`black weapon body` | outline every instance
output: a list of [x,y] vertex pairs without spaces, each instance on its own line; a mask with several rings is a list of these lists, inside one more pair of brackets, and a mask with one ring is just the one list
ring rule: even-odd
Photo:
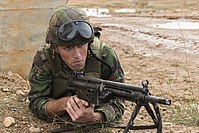
[[[151,129],[157,128],[157,133],[162,133],[162,117],[159,108],[158,104],[171,105],[171,100],[162,98],[160,97],[152,96],[149,91],[148,86],[149,82],[146,80],[142,82],[142,86],[135,86],[128,84],[105,80],[94,78],[83,76],[78,76],[70,79],[69,84],[69,89],[70,89],[75,92],[76,95],[81,99],[83,99],[90,103],[94,104],[98,106],[108,103],[111,99],[117,98],[129,101],[135,102],[136,104],[135,108],[129,121],[127,125],[124,130],[124,133],[126,133],[130,130]],[[133,126],[134,122],[134,120],[136,117],[141,107],[145,106],[143,107],[145,107],[148,113],[151,117],[154,123],[154,125],[144,126]],[[152,105],[153,109],[151,107]]]
[[71,90],[75,91],[76,95],[80,98],[85,100],[98,106],[106,103],[110,101],[111,99],[116,98],[123,99],[128,101],[139,102],[152,102],[161,104],[170,105],[171,104],[171,100],[166,99],[150,95],[148,87],[148,82],[147,80],[142,82],[142,87],[140,86],[135,86],[128,84],[117,82],[106,80],[99,79],[95,78],[87,77],[83,76],[85,77],[75,77],[70,80],[69,85]]

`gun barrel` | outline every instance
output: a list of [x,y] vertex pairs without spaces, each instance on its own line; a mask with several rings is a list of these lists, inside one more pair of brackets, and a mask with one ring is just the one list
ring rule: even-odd
[[147,101],[155,102],[158,103],[166,105],[171,105],[171,100],[158,97],[149,95],[147,95],[147,97],[146,95],[144,99]]
[[171,100],[162,98],[160,97],[152,96],[148,94],[143,94],[142,92],[130,91],[123,90],[119,90],[112,88],[106,88],[106,90],[112,92],[115,97],[122,98],[125,100],[130,101],[134,101],[149,102],[153,102],[166,105],[171,105]]

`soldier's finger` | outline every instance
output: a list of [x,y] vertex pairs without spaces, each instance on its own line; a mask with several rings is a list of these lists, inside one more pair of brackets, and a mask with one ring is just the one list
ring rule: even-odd
[[84,109],[85,107],[85,106],[82,101],[82,100],[75,96],[73,98],[75,103],[76,103],[79,108],[80,109]]
[[90,105],[87,101],[81,99],[83,105],[87,107],[91,106]]
[[76,113],[71,105],[72,104],[68,101],[66,110],[73,121],[75,120],[75,117]]
[[[80,102],[81,100],[81,102],[85,107],[89,107],[90,105],[91,104],[86,101],[82,99],[80,99],[76,96],[73,97],[75,97],[75,101],[78,102]],[[78,101],[78,99],[79,99],[79,100]]]

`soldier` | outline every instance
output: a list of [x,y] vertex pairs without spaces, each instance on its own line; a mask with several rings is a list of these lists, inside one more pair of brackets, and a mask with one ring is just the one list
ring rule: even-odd
[[88,123],[111,122],[119,120],[123,114],[124,110],[123,101],[115,99],[104,105],[99,107],[91,104],[89,107],[87,102],[77,97],[68,87],[68,79],[73,76],[78,72],[83,72],[85,76],[87,76],[120,82],[124,82],[124,74],[116,54],[112,48],[106,44],[101,42],[95,35],[99,35],[99,31],[94,31],[85,12],[78,8],[72,7],[64,7],[56,10],[51,17],[46,37],[46,44],[39,50],[37,52],[34,58],[31,70],[29,76],[29,80],[31,88],[30,92],[27,94],[30,102],[29,107],[30,111],[39,118],[47,120],[53,120],[57,116],[66,118],[67,121],[81,123],[85,124]]

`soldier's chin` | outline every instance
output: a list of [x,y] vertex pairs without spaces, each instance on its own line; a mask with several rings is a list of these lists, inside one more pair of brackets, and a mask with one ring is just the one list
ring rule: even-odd
[[84,66],[85,65],[78,65],[80,66],[75,66],[72,68],[70,68],[74,71],[79,71],[83,70]]

